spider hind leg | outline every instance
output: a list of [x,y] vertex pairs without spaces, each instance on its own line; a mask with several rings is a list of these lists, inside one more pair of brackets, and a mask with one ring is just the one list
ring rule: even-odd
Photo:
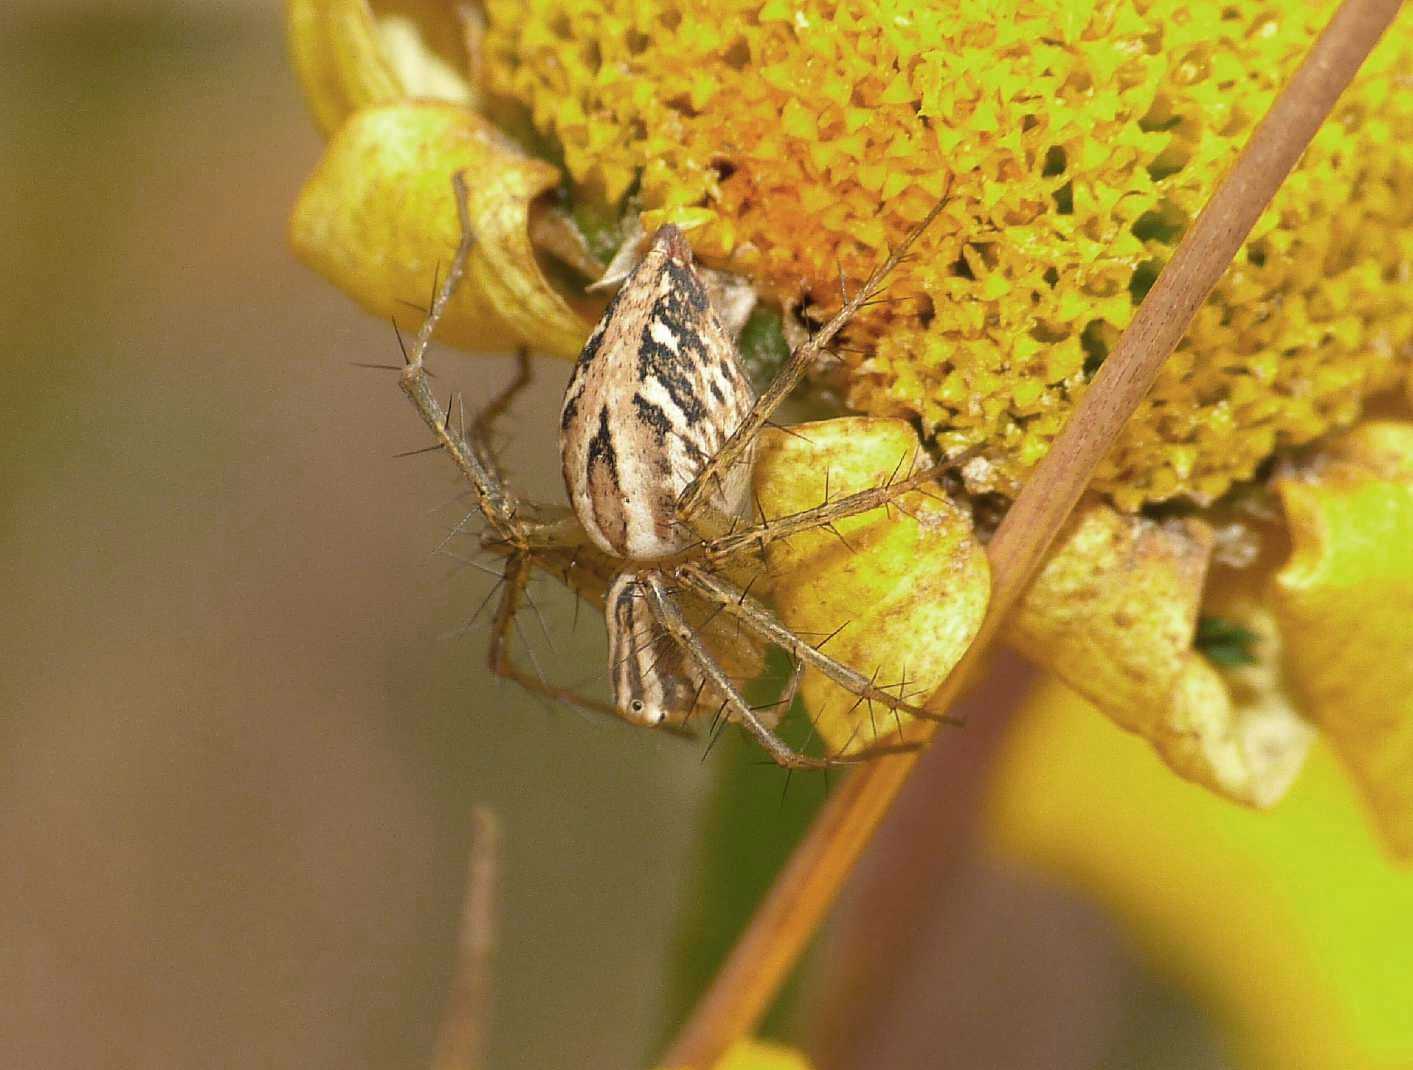
[[504,587],[493,620],[487,659],[488,668],[495,676],[512,681],[530,693],[542,696],[556,702],[568,703],[594,712],[617,716],[616,711],[606,704],[575,691],[548,683],[536,668],[533,674],[522,669],[511,659],[511,638],[516,616],[522,605],[531,571],[530,557],[525,554],[512,554],[507,560],[503,581]]

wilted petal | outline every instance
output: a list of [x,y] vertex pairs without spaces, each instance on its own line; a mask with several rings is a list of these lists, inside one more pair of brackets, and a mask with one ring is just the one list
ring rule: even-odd
[[1389,422],[1364,425],[1331,445],[1324,463],[1309,475],[1282,480],[1277,486],[1286,510],[1294,552],[1274,584],[1274,608],[1285,636],[1289,674],[1305,709],[1331,739],[1371,803],[1380,828],[1392,849],[1404,857],[1413,856],[1413,425]]
[[[1155,521],[1117,511],[1096,501],[1077,510],[1012,619],[1008,636],[1015,646],[1084,695],[1119,725],[1148,739],[1174,771],[1238,802],[1268,807],[1284,794],[1301,767],[1312,733],[1280,697],[1274,670],[1267,669],[1267,678],[1218,669],[1194,649],[1193,641],[1213,544],[1211,529],[1196,520]],[[1274,644],[1274,628],[1258,633]]]
[[1292,697],[1284,666],[1282,633],[1265,597],[1264,582],[1271,573],[1258,567],[1245,574],[1219,567],[1209,576],[1202,606],[1203,614],[1237,626],[1251,638],[1247,649],[1252,659],[1249,664],[1223,664],[1195,651],[1190,657],[1221,682],[1230,714],[1227,755],[1235,759],[1224,767],[1231,771],[1223,783],[1248,783],[1246,795],[1228,791],[1229,796],[1262,808],[1271,806],[1283,798],[1301,771],[1317,733]]
[[[935,487],[901,496],[897,506],[836,521],[832,531],[817,529],[773,543],[767,549],[772,599],[784,624],[817,643],[829,636],[824,652],[916,702],[922,702],[960,659],[980,625],[989,595],[989,568],[968,518]],[[763,434],[758,445],[754,490],[767,516],[776,518],[816,507],[826,500],[876,487],[928,463],[911,426],[902,420],[854,417],[817,422]],[[834,749],[862,749],[897,731],[890,711],[870,705],[813,671],[807,674],[801,693],[822,737]]]
[[461,29],[449,5],[429,0],[383,0],[375,10],[368,0],[290,0],[287,21],[290,48],[296,72],[322,130],[329,135],[352,113],[361,108],[395,103],[414,98],[472,104],[476,95],[466,71]]
[[541,274],[527,230],[531,202],[560,182],[555,167],[525,155],[486,121],[468,110],[450,104],[422,103],[366,109],[349,118],[330,141],[323,160],[302,191],[291,223],[291,242],[300,257],[375,314],[414,329],[422,317],[408,302],[426,306],[435,277],[445,270],[460,239],[451,176],[466,171],[471,219],[476,238],[465,282],[449,306],[437,337],[478,350],[505,349],[520,342],[564,356],[575,356],[592,327]]

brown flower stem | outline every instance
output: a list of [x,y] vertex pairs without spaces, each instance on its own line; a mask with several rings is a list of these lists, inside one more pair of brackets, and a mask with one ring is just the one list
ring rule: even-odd
[[484,1057],[491,992],[491,965],[496,939],[496,906],[500,876],[500,824],[492,812],[479,805],[472,810],[472,833],[466,892],[459,935],[458,951],[451,990],[438,1035],[432,1070],[481,1070],[486,1066]]
[[[993,575],[989,610],[967,656],[929,699],[928,709],[940,714],[949,708],[1038,568],[1057,533],[1204,300],[1342,92],[1400,7],[1398,0],[1345,0],[1257,129],[1188,232],[1060,434],[1013,504],[988,548]],[[854,773],[821,811],[664,1058],[663,1067],[705,1070],[754,1026],[815,931],[866,844],[917,761],[915,754],[881,759]]]

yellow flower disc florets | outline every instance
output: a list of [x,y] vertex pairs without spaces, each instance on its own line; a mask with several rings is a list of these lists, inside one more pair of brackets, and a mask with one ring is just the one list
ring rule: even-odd
[[[1011,491],[1043,453],[1181,235],[1328,18],[1334,4],[1201,0],[1126,2],[721,2],[705,5],[648,0],[488,0],[483,71],[489,91],[525,104],[539,130],[558,144],[578,197],[612,208],[635,188],[642,207],[701,221],[691,240],[707,259],[753,277],[772,299],[837,307],[839,270],[857,283],[952,182],[950,204],[888,289],[892,303],[872,310],[854,331],[849,402],[870,413],[914,415],[948,448],[982,443],[989,464],[969,468],[974,487]],[[1255,230],[1097,480],[1124,508],[1181,495],[1207,502],[1253,472],[1275,448],[1300,444],[1357,418],[1363,397],[1396,382],[1413,332],[1413,26],[1401,19],[1369,62]]]

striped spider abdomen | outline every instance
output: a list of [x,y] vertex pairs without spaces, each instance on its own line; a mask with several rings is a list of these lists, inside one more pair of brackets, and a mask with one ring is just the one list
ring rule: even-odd
[[[690,247],[676,226],[662,226],[646,256],[622,286],[582,350],[566,390],[561,413],[560,445],[565,483],[576,516],[593,542],[606,552],[630,561],[649,562],[678,552],[693,536],[677,522],[676,499],[744,418],[755,400],[731,339],[711,305],[705,284],[695,269]],[[706,499],[718,512],[733,516],[743,503],[748,488],[750,467],[748,459],[715,479]]]

